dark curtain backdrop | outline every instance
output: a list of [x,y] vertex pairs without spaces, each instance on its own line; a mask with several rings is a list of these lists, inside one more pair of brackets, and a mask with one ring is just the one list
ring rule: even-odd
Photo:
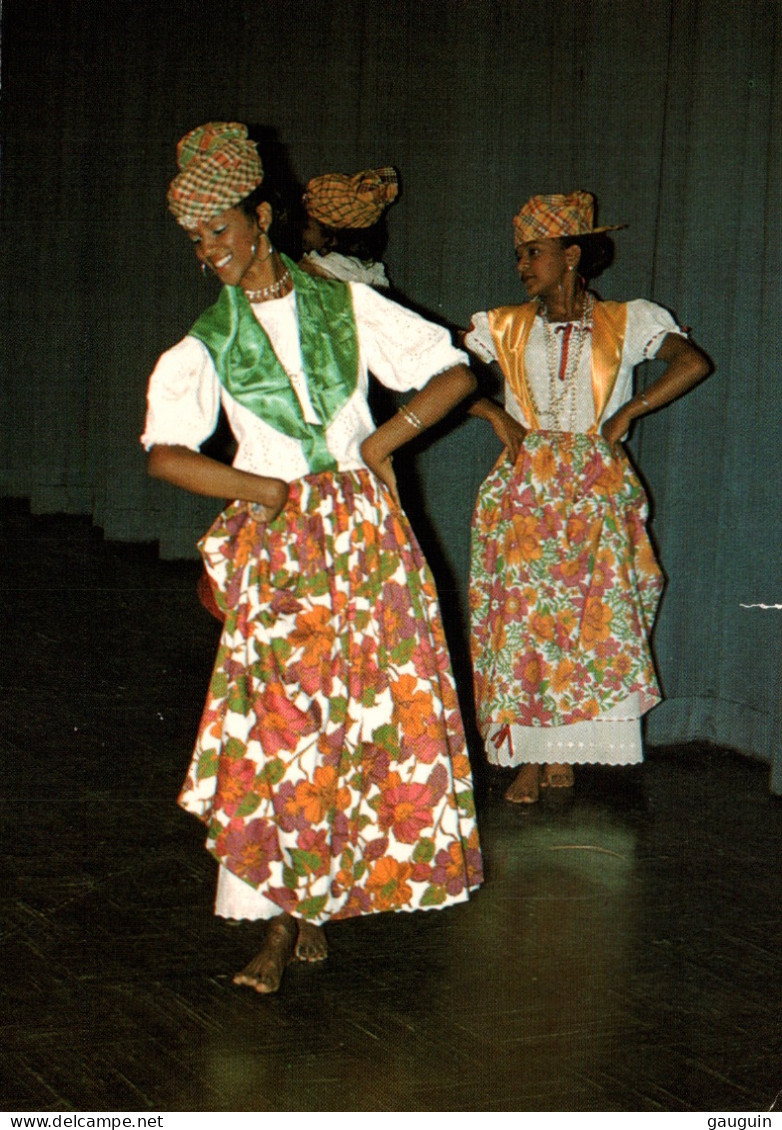
[[[780,9],[772,0],[550,0],[545,5],[507,0],[275,0],[166,0],[4,0],[2,8],[2,219],[3,387],[1,491],[30,499],[33,512],[89,513],[109,538],[158,542],[165,557],[188,555],[217,507],[147,480],[140,445],[146,380],[158,354],[182,335],[215,292],[198,274],[192,252],[164,208],[177,137],[206,118],[237,119],[275,131],[297,177],[391,162],[401,169],[404,193],[391,214],[387,263],[395,285],[413,302],[452,324],[465,324],[473,311],[524,297],[514,273],[510,218],[529,194],[585,187],[598,194],[603,220],[629,224],[617,237],[617,261],[600,282],[604,298],[650,297],[672,309],[714,360],[716,374],[690,396],[640,424],[631,442],[654,503],[654,531],[669,582],[655,638],[667,700],[649,717],[648,738],[658,744],[704,737],[772,762],[772,786],[782,792],[779,608],[780,592],[779,229]],[[417,521],[435,562],[456,650],[463,656],[470,512],[479,483],[498,451],[485,424],[470,419],[429,443],[414,459]]]

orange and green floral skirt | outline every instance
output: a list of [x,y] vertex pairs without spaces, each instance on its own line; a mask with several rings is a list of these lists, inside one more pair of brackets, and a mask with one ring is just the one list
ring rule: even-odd
[[478,724],[488,750],[507,726],[548,727],[594,720],[636,693],[642,714],[661,698],[648,640],[664,583],[646,529],[648,507],[644,490],[625,455],[615,458],[606,442],[597,435],[538,431],[528,433],[514,466],[504,454],[481,487],[473,519],[470,597],[472,655]]
[[234,503],[222,513],[199,544],[225,622],[194,755],[179,804],[208,823],[207,847],[224,867],[256,889],[277,908],[317,923],[381,911],[437,908],[465,900],[483,875],[465,738],[433,580],[406,518],[381,484],[366,471],[316,474],[290,484],[290,499],[274,523],[264,523],[253,504]]

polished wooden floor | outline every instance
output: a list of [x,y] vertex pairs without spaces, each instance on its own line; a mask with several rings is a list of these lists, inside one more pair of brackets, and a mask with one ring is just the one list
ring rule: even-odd
[[290,967],[278,996],[261,997],[230,982],[256,946],[255,927],[222,925],[210,914],[215,870],[202,845],[202,829],[174,805],[198,718],[216,640],[215,625],[195,600],[196,564],[159,562],[153,548],[109,545],[81,518],[30,518],[19,505],[4,504],[3,788],[2,1101],[5,1111],[767,1111],[782,1088],[780,802],[767,793],[767,767],[715,748],[653,749],[643,770],[582,770],[574,803],[518,810],[501,799],[505,778],[479,771],[479,811],[488,881],[469,905],[442,912],[381,916],[334,925],[326,965]]

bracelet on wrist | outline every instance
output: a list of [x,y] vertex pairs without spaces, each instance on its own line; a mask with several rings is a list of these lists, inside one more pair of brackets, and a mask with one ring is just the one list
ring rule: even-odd
[[418,431],[423,430],[424,428],[424,424],[411,408],[407,406],[403,406],[399,408],[399,412],[408,423]]

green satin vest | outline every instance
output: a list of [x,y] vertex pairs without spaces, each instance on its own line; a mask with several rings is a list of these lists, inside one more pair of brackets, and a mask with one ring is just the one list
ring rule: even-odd
[[303,366],[310,402],[321,423],[306,422],[300,403],[286,371],[279,360],[263,327],[259,324],[241,287],[224,286],[216,303],[200,316],[189,333],[202,341],[210,353],[220,381],[233,398],[274,429],[300,441],[311,472],[336,469],[336,462],[326,446],[326,429],[358,386],[358,341],[350,287],[343,282],[312,277],[296,267],[286,256],[282,257],[293,278]]

